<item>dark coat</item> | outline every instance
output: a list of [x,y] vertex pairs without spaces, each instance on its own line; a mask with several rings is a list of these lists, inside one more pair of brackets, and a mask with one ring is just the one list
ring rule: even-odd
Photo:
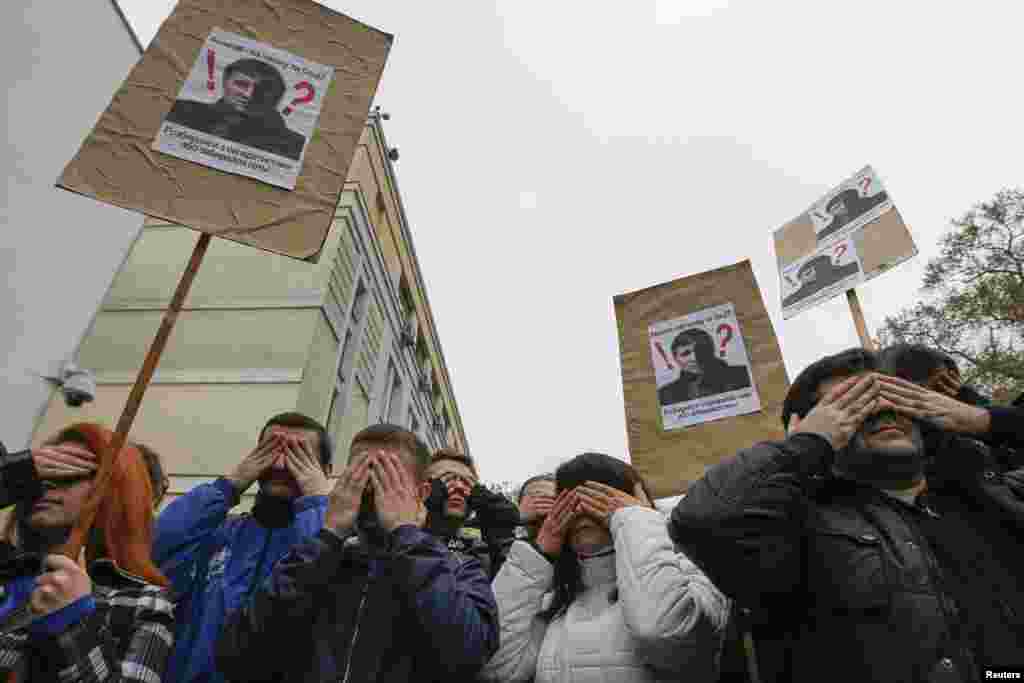
[[372,683],[379,682],[455,683],[472,680],[498,646],[498,613],[489,578],[476,560],[451,553],[435,536],[407,524],[390,533],[388,548],[375,549],[352,536],[344,540],[327,531],[293,549],[277,565],[269,578],[229,621],[218,645],[218,664],[228,680],[241,681]]
[[[224,106],[187,100],[177,100],[164,120],[237,143],[299,161],[306,140],[305,136],[288,128],[282,115],[275,109],[268,109],[260,116],[241,116],[227,110]],[[232,117],[239,120],[233,122]]]
[[729,365],[717,359],[713,359],[707,370],[702,376],[694,394],[691,388],[692,376],[684,372],[678,379],[658,390],[659,403],[664,406],[668,406],[695,399],[745,388],[751,386],[749,373],[746,367]]
[[[897,501],[877,489],[831,476],[834,453],[828,442],[816,435],[798,434],[782,442],[761,443],[716,466],[690,488],[671,516],[670,534],[726,594],[752,610],[761,681],[978,681],[984,666],[1024,666],[1024,552],[1024,471],[1001,470],[984,443],[962,437],[947,438],[928,473],[929,490],[912,505]],[[993,431],[1021,430],[1020,416],[993,409]]]

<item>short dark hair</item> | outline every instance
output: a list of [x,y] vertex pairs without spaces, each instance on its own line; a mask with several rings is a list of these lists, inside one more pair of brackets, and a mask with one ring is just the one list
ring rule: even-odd
[[[816,269],[816,275],[822,275],[825,270],[831,268],[832,265],[831,256],[826,254],[817,256],[801,265],[797,272],[798,277],[812,267]],[[823,273],[818,273],[819,268]]]
[[841,201],[848,204],[857,202],[860,196],[857,190],[853,189],[845,189],[830,199],[826,206],[826,211],[831,212],[838,202]]
[[517,497],[517,502],[520,502],[524,496],[527,488],[530,484],[540,481],[549,481],[556,484],[556,479],[554,473],[543,473],[529,478],[521,485]]
[[925,384],[934,371],[942,369],[959,370],[954,359],[944,352],[919,344],[900,343],[889,346],[879,353],[879,366],[887,373],[918,384]]
[[858,347],[845,350],[837,354],[827,356],[811,364],[802,371],[790,387],[783,402],[782,417],[783,428],[787,430],[791,416],[795,414],[802,419],[814,406],[818,401],[818,393],[819,386],[829,379],[847,377],[864,372],[878,370],[878,359],[875,353]]
[[322,466],[326,468],[332,464],[334,448],[332,440],[325,427],[315,420],[301,413],[295,412],[284,412],[270,418],[260,431],[258,441],[262,442],[268,429],[273,426],[279,426],[302,429],[316,432],[319,438],[319,459]]
[[690,328],[680,333],[674,338],[670,347],[670,351],[673,355],[678,348],[684,345],[691,344],[695,345],[695,354],[698,362],[702,365],[706,364],[711,360],[716,358],[714,340],[708,332],[701,328]]
[[447,460],[460,463],[466,466],[475,476],[479,477],[475,464],[471,456],[460,452],[453,448],[446,447],[436,450],[430,459],[429,466],[442,461]]
[[231,63],[225,68],[224,75],[225,82],[234,72],[240,72],[260,78],[261,82],[256,91],[253,98],[261,105],[268,108],[277,106],[287,88],[285,81],[280,72],[273,66],[261,60],[252,58],[245,58]]
[[423,480],[427,468],[431,461],[431,454],[425,443],[413,432],[403,427],[387,423],[380,423],[366,427],[354,436],[350,445],[350,457],[353,448],[360,443],[369,443],[395,445],[407,450],[414,457],[416,476],[419,481]]

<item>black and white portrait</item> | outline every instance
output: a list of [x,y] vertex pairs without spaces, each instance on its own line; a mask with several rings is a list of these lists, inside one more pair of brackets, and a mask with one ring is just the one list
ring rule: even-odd
[[663,428],[667,430],[684,428],[705,422],[760,411],[760,401],[753,379],[750,361],[733,304],[727,303],[696,311],[675,319],[655,323],[648,326],[658,403],[661,411]]
[[164,118],[153,146],[157,151],[229,173],[250,177],[289,190],[294,189],[307,148],[315,133],[326,94],[334,77],[334,67],[318,64],[293,53],[235,34],[214,28],[198,53],[174,103]]
[[298,161],[306,141],[305,136],[290,129],[279,109],[286,90],[285,81],[277,67],[254,58],[246,58],[235,61],[224,68],[222,81],[223,95],[214,103],[183,99],[176,100],[165,120],[230,141]]
[[874,208],[888,201],[888,194],[882,190],[873,195],[863,196],[856,188],[848,188],[840,192],[830,199],[825,207],[825,212],[830,219],[823,229],[817,233],[817,240],[820,242],[825,240],[870,211]]
[[750,376],[747,367],[739,365],[731,365],[717,356],[714,341],[709,333],[701,328],[693,328],[679,333],[671,343],[670,354],[680,371],[679,377],[672,382],[658,389],[659,404],[665,406],[745,388],[750,386]]
[[852,276],[860,273],[860,264],[853,254],[846,258],[837,258],[834,254],[837,249],[847,252],[853,250],[853,244],[849,240],[828,252],[819,254],[807,260],[796,269],[794,273],[787,273],[787,282],[789,293],[783,298],[782,307],[786,310],[812,297],[822,291]]

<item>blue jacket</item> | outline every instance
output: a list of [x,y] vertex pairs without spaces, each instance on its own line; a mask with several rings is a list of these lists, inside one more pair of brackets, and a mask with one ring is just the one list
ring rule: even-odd
[[175,647],[165,680],[181,683],[222,683],[225,679],[217,670],[214,656],[216,643],[229,613],[239,608],[251,592],[269,575],[274,564],[298,543],[315,535],[322,528],[327,502],[326,496],[306,496],[294,501],[295,516],[287,526],[269,529],[249,514],[228,517],[228,513],[238,502],[238,494],[227,479],[219,479],[212,483],[200,485],[168,505],[157,520],[153,555],[156,562],[171,582],[177,601]]
[[487,574],[476,559],[451,553],[436,537],[412,525],[397,527],[382,544],[370,546],[353,536],[343,539],[326,530],[290,551],[242,608],[233,613],[222,635],[217,659],[228,680],[251,683],[319,683],[326,680],[341,683],[458,683],[472,680],[497,649],[499,632],[497,607]]

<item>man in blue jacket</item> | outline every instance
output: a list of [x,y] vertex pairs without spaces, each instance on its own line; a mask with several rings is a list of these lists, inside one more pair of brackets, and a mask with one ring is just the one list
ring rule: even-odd
[[[275,563],[298,543],[315,535],[323,527],[333,449],[328,435],[321,424],[300,413],[284,413],[271,418],[260,432],[257,446],[229,476],[197,487],[168,505],[157,521],[153,557],[171,582],[178,601],[176,642],[166,679],[182,683],[219,683],[225,679],[216,669],[214,657],[216,643],[228,614],[238,608],[268,574]],[[239,503],[241,494],[258,480],[260,488],[251,514],[229,516],[229,511]]]
[[271,575],[230,619],[218,645],[217,662],[229,681],[374,683],[379,682],[453,683],[472,680],[498,647],[498,610],[488,577],[476,558],[450,552],[440,539],[423,529],[427,515],[424,502],[432,490],[426,474],[431,454],[415,434],[395,425],[377,424],[363,430],[353,438],[348,466],[330,494],[324,527],[316,537],[296,546],[276,565]]

